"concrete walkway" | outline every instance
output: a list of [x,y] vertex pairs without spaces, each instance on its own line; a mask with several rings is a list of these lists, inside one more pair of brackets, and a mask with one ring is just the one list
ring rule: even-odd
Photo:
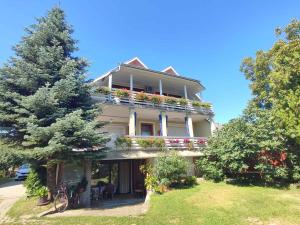
[[76,216],[118,216],[116,217],[123,216],[137,216],[142,215],[146,213],[149,207],[149,195],[148,198],[144,199],[119,199],[100,201],[92,206],[92,208],[76,209],[68,210],[62,213],[57,213],[51,212],[46,216],[49,217],[53,217]]
[[25,189],[21,181],[10,181],[10,182],[0,185],[0,224],[6,222],[10,219],[9,218],[5,216],[8,211],[15,202],[21,197],[25,195]]

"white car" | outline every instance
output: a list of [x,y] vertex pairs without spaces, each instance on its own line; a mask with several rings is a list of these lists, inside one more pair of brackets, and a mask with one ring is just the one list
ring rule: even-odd
[[16,173],[15,181],[16,179],[16,181],[21,180],[25,180],[30,172],[30,165],[28,164],[22,164],[24,165],[20,166]]

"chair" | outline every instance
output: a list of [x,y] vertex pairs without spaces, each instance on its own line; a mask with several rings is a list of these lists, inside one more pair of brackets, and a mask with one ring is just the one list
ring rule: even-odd
[[106,198],[110,197],[112,199],[114,195],[115,191],[115,186],[112,184],[110,183],[106,185],[104,191],[103,190],[103,194]]
[[91,199],[94,200],[99,200],[100,196],[99,192],[99,188],[97,187],[92,187],[91,190],[91,195],[92,193]]

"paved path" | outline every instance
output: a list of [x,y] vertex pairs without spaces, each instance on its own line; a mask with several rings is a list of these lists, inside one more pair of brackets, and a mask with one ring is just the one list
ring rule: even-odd
[[5,215],[12,205],[21,197],[25,195],[25,189],[22,183],[23,182],[15,181],[10,181],[10,182],[0,185],[0,224],[3,222],[7,221],[8,219]]
[[142,215],[146,213],[148,209],[148,204],[144,203],[140,203],[135,205],[121,206],[114,208],[109,209],[97,208],[76,209],[68,210],[62,213],[56,213],[47,215],[47,217],[54,217],[83,216],[112,216],[116,217],[123,216],[135,216]]

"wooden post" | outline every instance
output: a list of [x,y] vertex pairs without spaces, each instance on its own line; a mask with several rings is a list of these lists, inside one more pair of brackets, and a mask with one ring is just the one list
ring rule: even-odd
[[91,175],[92,171],[91,164],[91,160],[85,160],[83,161],[84,165],[84,175],[87,181],[87,184],[85,192],[84,191],[81,195],[81,202],[84,207],[90,207],[91,205]]

